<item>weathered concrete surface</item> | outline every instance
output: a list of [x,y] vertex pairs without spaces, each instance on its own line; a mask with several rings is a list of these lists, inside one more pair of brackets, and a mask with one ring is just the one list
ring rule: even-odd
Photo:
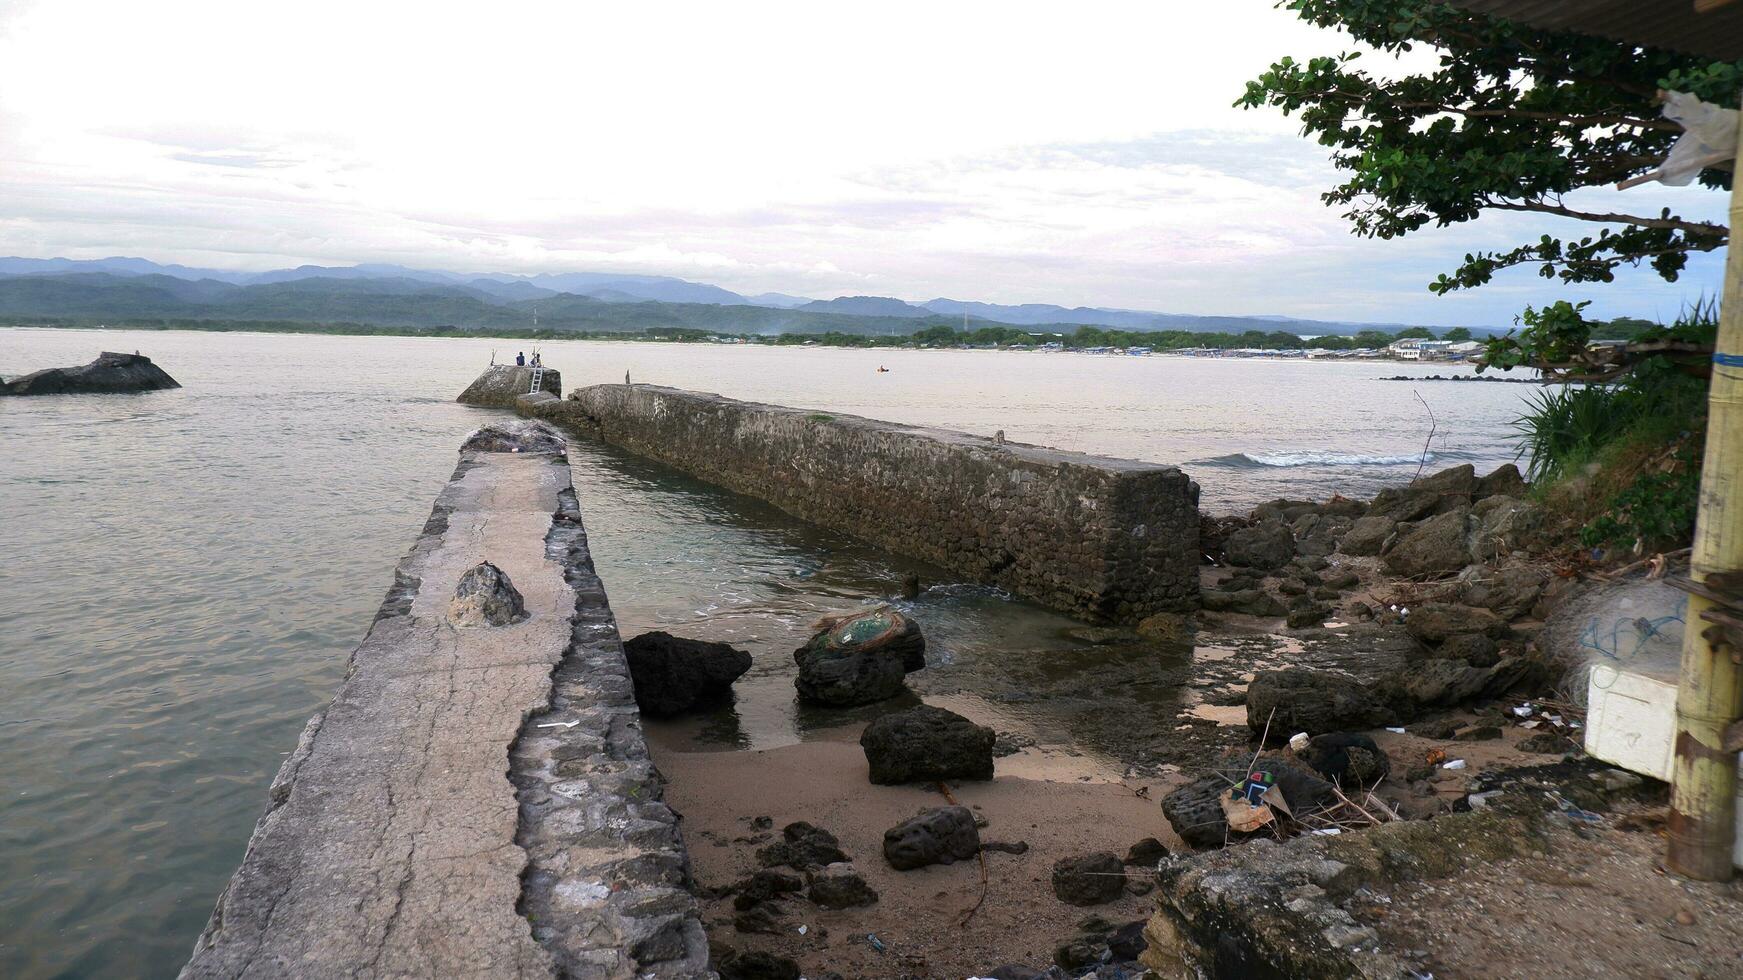
[[[517,397],[531,393],[535,367],[498,364],[490,367],[462,392],[457,401],[464,404],[514,409]],[[539,391],[548,393],[555,397],[561,397],[561,375],[557,370],[546,367],[542,372]]]
[[575,427],[733,490],[763,499],[805,519],[1088,619],[1136,622],[1158,612],[1189,610],[1197,605],[1199,548],[1196,484],[1177,468],[1004,442],[961,433],[733,400],[721,396],[646,385],[603,385],[578,389],[565,401],[526,399],[515,406],[521,413]]
[[[620,862],[653,861],[675,866],[679,886],[688,876],[671,812],[661,803],[632,703],[619,711],[610,678],[629,684],[608,605],[589,564],[565,457],[558,453],[467,451],[415,546],[396,571],[396,581],[333,702],[311,720],[271,786],[269,804],[184,973],[183,977],[393,976],[610,977],[706,975],[706,957],[686,941],[702,933],[687,893],[674,886],[658,909],[635,909],[596,900],[568,910],[593,939],[609,944],[650,931],[686,940],[643,949],[625,947],[577,971],[573,948],[535,931],[521,879],[548,875],[554,861],[572,890],[608,895],[617,883],[604,850]],[[602,766],[623,755],[623,776],[586,805],[635,811],[665,832],[574,842],[535,827],[550,800],[524,795],[540,778],[510,771],[517,742],[536,744],[547,755],[597,756]],[[487,559],[503,570],[523,595],[527,619],[499,627],[456,629],[447,608],[462,573]],[[523,729],[526,720],[553,709],[585,712],[594,688],[604,690],[614,738],[601,741],[583,728]]]

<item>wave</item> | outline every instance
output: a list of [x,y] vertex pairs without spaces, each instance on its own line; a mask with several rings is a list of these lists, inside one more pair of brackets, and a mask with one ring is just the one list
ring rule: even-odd
[[[1244,468],[1284,468],[1308,466],[1388,466],[1415,465],[1424,462],[1422,454],[1395,455],[1363,454],[1328,451],[1276,451],[1278,452],[1238,453],[1195,461],[1190,465]],[[1444,459],[1464,454],[1438,452],[1428,454],[1425,462],[1432,464]]]

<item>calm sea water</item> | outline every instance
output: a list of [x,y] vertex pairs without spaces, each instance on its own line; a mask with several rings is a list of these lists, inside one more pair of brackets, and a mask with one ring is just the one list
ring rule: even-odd
[[[451,401],[505,343],[413,339],[0,329],[0,376],[89,360],[101,349],[145,351],[187,387],[148,395],[0,399],[0,727],[0,977],[170,976],[179,968],[243,850],[272,774],[308,715],[331,696],[401,557],[452,470],[460,438],[490,414]],[[1181,464],[1202,484],[1207,509],[1228,511],[1276,496],[1362,495],[1413,474],[1434,414],[1433,465],[1471,460],[1482,471],[1513,457],[1504,422],[1517,414],[1526,386],[1385,382],[1377,376],[1428,371],[1395,365],[1311,364],[979,352],[880,352],[567,342],[542,346],[568,386],[635,379],[773,402],[986,433],[1004,429],[1008,439]],[[652,628],[734,641],[758,658],[737,710],[708,722],[722,744],[763,746],[801,738],[813,722],[791,704],[788,654],[819,614],[887,596],[910,569],[934,584],[911,608],[926,626],[940,669],[1075,645],[1071,622],[980,588],[951,583],[900,559],[610,449],[579,442],[571,456],[594,551],[625,636]]]

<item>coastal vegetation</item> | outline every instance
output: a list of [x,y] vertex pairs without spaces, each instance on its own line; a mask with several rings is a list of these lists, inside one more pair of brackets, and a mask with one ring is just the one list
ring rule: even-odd
[[[1288,331],[1198,332],[1185,330],[1131,331],[1065,324],[1027,328],[991,324],[964,331],[948,324],[938,324],[908,333],[869,334],[834,331],[765,334],[683,327],[656,327],[585,330],[554,328],[437,325],[422,327],[341,321],[331,322],[122,317],[118,318],[0,316],[0,325],[61,328],[153,330],[491,338],[537,340],[586,340],[693,343],[726,341],[784,346],[823,346],[861,348],[915,348],[1030,349],[1052,344],[1066,350],[1139,347],[1165,351],[1201,348],[1272,350],[1339,350],[1380,349],[1399,339],[1437,337],[1429,328],[1411,327],[1393,333],[1378,329],[1361,330],[1352,335],[1303,336]],[[1454,327],[1438,339],[1455,340],[1470,338],[1468,330]]]
[[[1660,113],[1665,91],[1681,92],[1720,106],[1736,107],[1743,65],[1525,26],[1431,0],[1286,0],[1281,5],[1316,26],[1335,28],[1392,60],[1374,71],[1356,50],[1299,61],[1285,56],[1249,84],[1237,107],[1272,107],[1300,119],[1303,133],[1332,149],[1332,163],[1346,178],[1321,196],[1328,205],[1343,207],[1355,235],[1385,239],[1474,220],[1486,212],[1521,212],[1600,225],[1593,235],[1561,238],[1558,224],[1532,242],[1471,254],[1427,286],[1435,294],[1482,286],[1507,269],[1534,268],[1541,277],[1568,283],[1611,282],[1621,266],[1646,266],[1667,281],[1676,281],[1692,254],[1719,250],[1729,242],[1727,226],[1676,214],[1583,209],[1567,199],[1575,192],[1653,176],[1684,128]],[[1519,331],[1488,339],[1480,368],[1528,368],[1561,387],[1543,390],[1515,423],[1539,496],[1569,518],[1582,546],[1632,554],[1675,548],[1693,536],[1718,303],[1699,301],[1669,326],[1631,318],[1599,323],[1585,319],[1586,304],[1563,301],[1523,310]],[[1700,186],[1717,191],[1732,186],[1729,167],[1707,167],[1694,176]]]

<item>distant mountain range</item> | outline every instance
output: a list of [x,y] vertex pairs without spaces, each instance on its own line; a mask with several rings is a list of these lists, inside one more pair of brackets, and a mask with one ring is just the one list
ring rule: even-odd
[[1083,324],[1132,331],[1244,332],[1284,330],[1301,335],[1350,334],[1363,329],[1395,330],[1405,325],[1302,320],[1278,316],[1202,316],[1040,304],[1013,306],[939,298],[921,304],[877,296],[846,296],[822,301],[777,293],[746,296],[709,284],[662,276],[578,272],[529,275],[432,271],[382,264],[335,267],[309,266],[255,273],[165,265],[138,258],[116,257],[96,260],[0,258],[0,315],[12,319],[36,317],[79,320],[176,319],[273,320],[310,323],[353,323],[393,327],[531,328],[588,331],[627,331],[679,327],[734,333],[828,332],[903,335],[934,325],[1005,325],[1067,331]]

